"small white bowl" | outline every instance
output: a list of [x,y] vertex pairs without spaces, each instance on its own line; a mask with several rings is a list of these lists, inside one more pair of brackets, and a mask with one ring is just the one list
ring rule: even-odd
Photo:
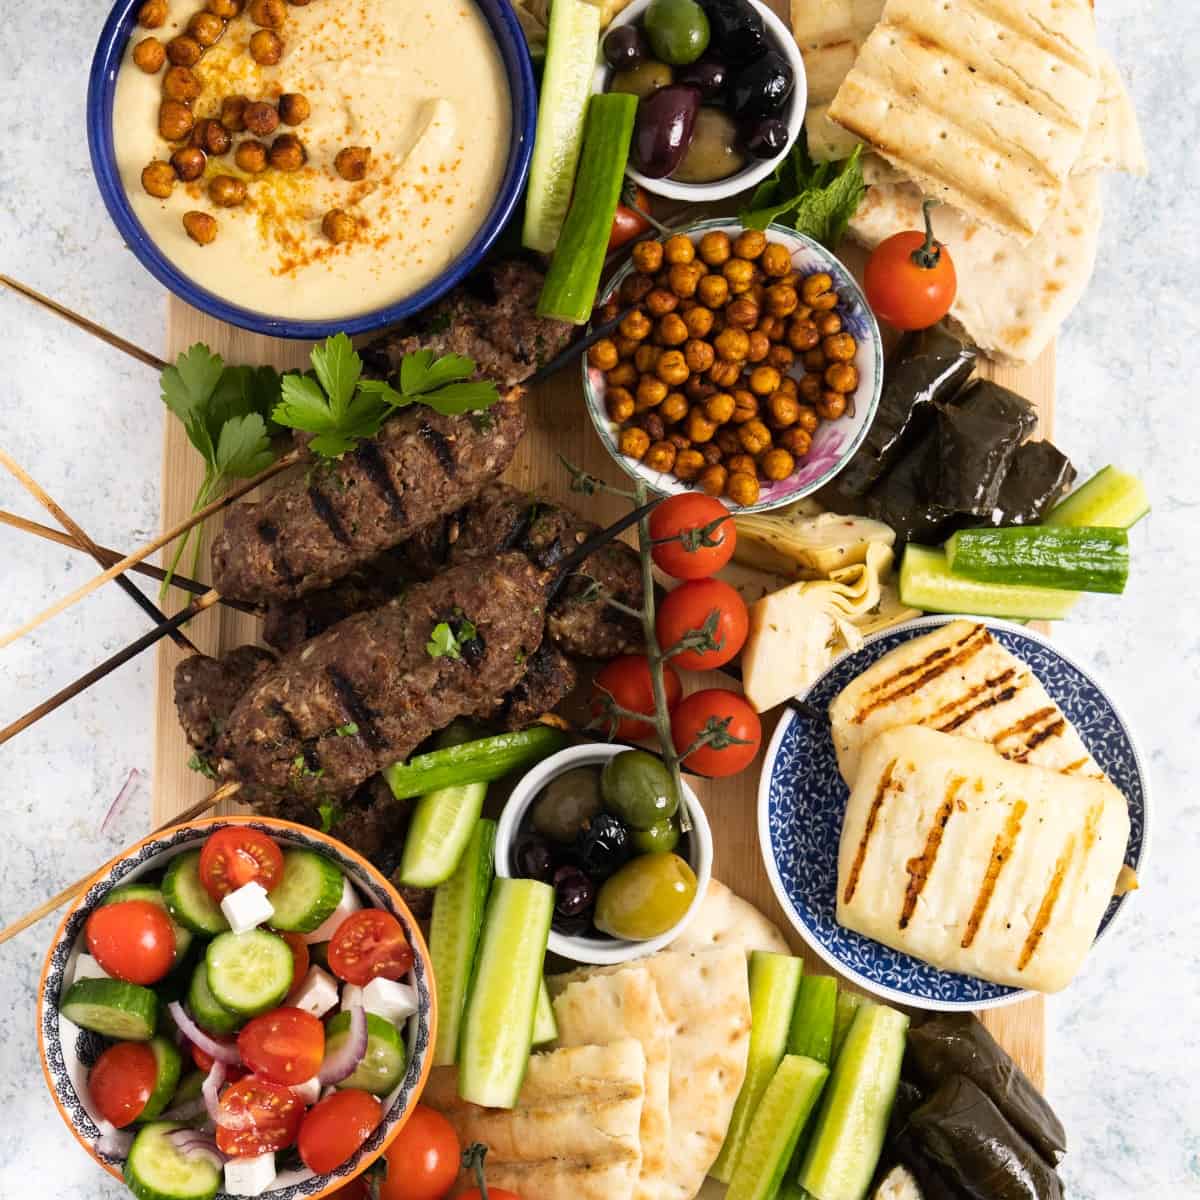
[[[693,826],[688,836],[688,861],[697,878],[696,896],[682,918],[672,928],[652,939],[637,941],[604,937],[570,936],[550,930],[548,951],[570,960],[592,964],[616,964],[647,955],[662,949],[681,934],[698,911],[711,876],[713,853],[711,828],[702,806],[693,791],[683,782],[683,799]],[[577,767],[601,765],[631,748],[624,745],[598,743],[568,747],[540,763],[524,776],[513,790],[500,817],[497,831],[496,872],[500,877],[513,878],[519,876],[514,859],[520,828],[528,809],[546,785],[557,776]]]
[[[626,174],[652,194],[697,203],[707,203],[727,199],[755,186],[768,176],[792,149],[803,125],[807,102],[807,84],[805,66],[797,44],[786,24],[762,0],[747,0],[763,18],[770,43],[787,61],[793,73],[794,87],[782,117],[787,121],[789,137],[785,149],[771,159],[753,160],[741,171],[724,179],[705,184],[684,183],[665,178],[649,178],[627,165]],[[606,33],[623,25],[639,22],[652,0],[635,0],[611,22]],[[594,79],[593,91],[604,92],[613,70],[601,55]]]

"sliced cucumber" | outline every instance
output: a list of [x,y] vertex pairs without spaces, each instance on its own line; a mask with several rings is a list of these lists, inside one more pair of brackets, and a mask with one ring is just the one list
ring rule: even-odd
[[[407,1060],[406,1044],[400,1030],[390,1022],[370,1012],[367,1016],[368,1040],[366,1053],[352,1074],[338,1084],[338,1088],[363,1090],[379,1096],[387,1095],[403,1078]],[[326,1057],[336,1051],[348,1037],[351,1015],[347,1010],[336,1014],[330,1021],[326,1029]]]
[[487,788],[487,783],[474,783],[435,790],[420,797],[409,826],[399,869],[399,879],[403,885],[417,887],[434,887],[446,881],[454,872],[479,820]]
[[765,951],[753,951],[750,961],[751,1029],[746,1074],[737,1099],[721,1151],[709,1174],[726,1184],[731,1180],[755,1119],[755,1109],[785,1053],[793,1010],[803,971],[802,959]]
[[839,990],[836,1000],[834,1033],[831,1048],[831,1063],[835,1063],[857,1012],[867,1001],[861,994]]
[[457,869],[449,880],[436,888],[431,919],[429,944],[438,1003],[438,1030],[434,1054],[434,1065],[449,1066],[456,1062],[463,1012],[488,893],[492,881],[496,823],[487,819],[478,821]]
[[945,545],[947,562],[953,574],[979,582],[1024,585],[1115,594],[1123,593],[1129,573],[1128,535],[1123,528],[1046,526],[1030,526],[962,530],[952,535]]
[[905,550],[900,575],[900,598],[905,606],[931,611],[1026,619],[1063,619],[1079,599],[1077,592],[1034,586],[975,582],[953,574],[942,550],[909,544]]
[[201,882],[199,873],[200,851],[192,851],[178,856],[170,863],[162,884],[162,895],[173,918],[190,930],[208,936],[214,936],[229,929],[229,924],[219,906],[211,897]]
[[[130,900],[144,900],[169,910],[161,890],[155,886],[140,884],[127,884],[113,889],[102,902],[103,906]],[[190,948],[194,935],[190,929],[172,917],[172,925],[175,938],[175,963],[180,964]]]
[[820,1200],[863,1200],[877,1165],[899,1079],[909,1019],[905,1014],[881,1004],[860,1006],[827,1085],[818,1119],[799,1175],[800,1184]]
[[158,1001],[154,992],[142,986],[114,979],[85,978],[74,983],[60,1002],[60,1013],[79,1027],[119,1040],[149,1042],[154,1035],[157,1018]]
[[274,911],[270,921],[271,927],[291,932],[310,933],[317,929],[333,912],[342,898],[344,883],[343,873],[332,861],[320,854],[306,850],[286,850],[283,856],[283,871],[277,886],[267,894]]
[[592,91],[600,29],[600,10],[585,0],[556,0],[550,13],[543,77],[538,107],[538,121],[528,183],[523,240],[525,247],[543,253],[551,253],[557,244],[572,195],[582,142],[586,111]]
[[1108,465],[1054,507],[1045,518],[1046,525],[1065,526],[1101,526],[1129,528],[1151,511],[1151,505],[1144,485],[1136,476]]
[[151,1040],[150,1047],[156,1061],[156,1079],[151,1094],[138,1118],[139,1121],[149,1121],[159,1116],[165,1109],[177,1090],[182,1066],[182,1059],[177,1047],[163,1037],[157,1036]]
[[232,1012],[246,1016],[258,1015],[277,1005],[285,998],[293,983],[293,958],[290,948],[282,938],[255,928],[242,934],[226,933],[219,935],[209,946],[206,954],[207,984],[216,1002]]
[[838,991],[837,979],[833,976],[811,975],[801,979],[788,1036],[787,1054],[807,1057],[827,1065],[831,1062]]
[[222,1171],[209,1159],[199,1155],[187,1156],[174,1146],[166,1135],[185,1126],[174,1122],[156,1122],[143,1127],[135,1136],[124,1169],[125,1180],[133,1194],[141,1200],[213,1200],[222,1182]]
[[459,1059],[459,1094],[463,1099],[487,1107],[511,1108],[515,1105],[528,1063],[532,1040],[532,1031],[554,903],[554,889],[536,880],[497,878],[493,885],[484,919],[475,972],[464,1013]]
[[536,1047],[548,1044],[556,1040],[558,1036],[558,1027],[548,989],[543,978],[539,987],[532,1039],[532,1045]]
[[192,1016],[202,1028],[214,1034],[228,1034],[236,1032],[245,1024],[245,1018],[221,1005],[213,995],[208,983],[208,971],[206,961],[202,959],[195,967],[187,994],[186,1007]]
[[754,1114],[753,1123],[735,1168],[725,1200],[774,1200],[805,1125],[816,1104],[829,1074],[828,1066],[804,1056],[786,1055],[781,1061],[763,1094]]

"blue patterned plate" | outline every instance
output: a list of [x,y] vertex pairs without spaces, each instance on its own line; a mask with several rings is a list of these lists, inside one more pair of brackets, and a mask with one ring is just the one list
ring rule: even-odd
[[[857,985],[887,1000],[930,1010],[976,1010],[1014,1003],[1029,992],[942,970],[841,927],[835,919],[837,862],[841,825],[849,791],[840,775],[828,726],[787,711],[778,724],[760,776],[758,813],[760,850],[774,891],[794,927],[818,955]],[[1125,861],[1140,873],[1148,845],[1148,783],[1131,730],[1110,697],[1092,677],[1044,638],[1021,626],[988,619],[987,626],[1000,643],[1028,665],[1067,716],[1103,770],[1127,798],[1132,826]],[[804,698],[824,712],[837,693],[880,657],[907,641],[958,617],[932,615],[874,635],[857,651],[841,657],[812,687]],[[1112,899],[1097,934],[1102,937],[1123,905],[1125,897]]]

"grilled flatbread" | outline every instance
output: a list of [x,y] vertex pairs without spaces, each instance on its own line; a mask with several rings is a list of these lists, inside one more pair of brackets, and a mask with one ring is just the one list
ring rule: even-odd
[[1135,109],[1115,62],[1105,50],[1099,51],[1100,95],[1090,117],[1088,132],[1082,152],[1073,169],[1077,173],[1092,170],[1113,170],[1126,172],[1141,177],[1148,173],[1144,147]]
[[641,1167],[640,1130],[646,1062],[642,1045],[632,1038],[601,1046],[578,1046],[533,1056],[515,1109],[484,1109],[459,1098],[455,1068],[434,1068],[421,1100],[444,1114],[454,1127],[463,1146],[477,1141],[487,1146],[486,1174],[489,1185],[514,1191],[525,1200],[631,1200]]
[[832,734],[840,771],[852,790],[857,786],[860,759],[867,745],[885,731],[900,726],[919,725],[963,738],[990,743],[1006,758],[1070,775],[1102,778],[1102,773],[1075,730],[1028,667],[993,638],[985,625],[960,619],[907,642],[882,657],[839,693],[830,706]]
[[682,934],[670,944],[669,949],[679,951],[701,951],[733,945],[740,946],[748,956],[755,949],[787,955],[792,952],[779,928],[754,906],[740,897],[718,880],[711,878],[699,909]]
[[1050,992],[1062,989],[1077,973],[1093,941],[1120,870],[1130,829],[1126,800],[1108,780],[1076,778],[1007,760],[985,744],[919,727],[899,727],[875,737],[865,751],[844,818],[838,864],[837,920],[844,926],[946,970],[963,972],[1006,985]]

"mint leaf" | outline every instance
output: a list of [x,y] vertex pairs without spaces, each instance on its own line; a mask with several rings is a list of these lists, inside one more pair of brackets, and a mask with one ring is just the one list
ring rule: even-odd
[[442,415],[455,415],[489,408],[499,400],[499,394],[495,384],[489,381],[454,383],[420,397],[420,401]]
[[258,413],[252,413],[247,415],[234,417],[224,422],[219,434],[215,458],[217,470],[221,476],[228,477],[249,478],[267,468],[274,460],[264,420]]
[[328,397],[330,407],[336,415],[346,411],[352,401],[362,368],[361,359],[355,351],[346,333],[338,333],[321,345],[314,346],[310,355],[314,371],[321,386]]

